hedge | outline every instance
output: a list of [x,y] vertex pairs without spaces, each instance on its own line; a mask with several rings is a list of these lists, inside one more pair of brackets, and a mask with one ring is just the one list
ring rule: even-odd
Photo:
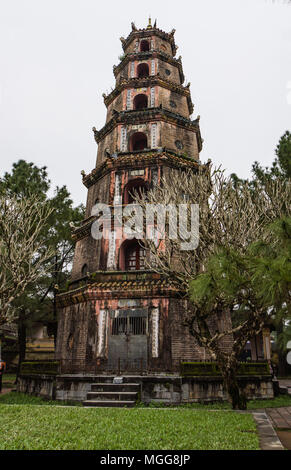
[[57,361],[26,361],[21,363],[20,374],[23,375],[57,375],[59,370],[59,362]]
[[[219,376],[221,375],[220,371],[216,362],[181,362],[181,376]],[[238,370],[237,375],[249,376],[250,375],[270,375],[269,366],[267,362],[251,362],[249,363],[241,363]]]

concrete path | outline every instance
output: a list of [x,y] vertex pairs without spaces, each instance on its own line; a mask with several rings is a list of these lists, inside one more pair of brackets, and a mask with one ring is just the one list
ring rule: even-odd
[[291,379],[279,379],[279,381],[280,385],[285,386],[291,388]]
[[252,412],[253,416],[256,422],[259,436],[259,442],[261,450],[283,450],[284,448],[274,429],[270,420],[268,416],[265,412]]

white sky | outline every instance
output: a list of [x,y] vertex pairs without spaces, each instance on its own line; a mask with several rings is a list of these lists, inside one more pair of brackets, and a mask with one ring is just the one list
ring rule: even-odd
[[195,105],[193,117],[201,116],[200,125],[204,145],[200,161],[212,160],[230,172],[235,172],[242,177],[250,176],[251,165],[256,159],[265,166],[270,165],[274,157],[274,150],[280,137],[287,129],[291,130],[291,5],[282,0],[170,0],[124,1],[70,0],[0,0],[0,135],[1,177],[5,171],[11,171],[12,163],[21,158],[41,166],[47,166],[53,186],[66,184],[76,204],[86,201],[86,189],[82,185],[80,172],[83,168],[87,173],[94,167],[97,149],[91,128],[95,125],[98,130],[104,125],[106,112],[101,94],[114,86],[113,66],[118,64],[118,57],[122,52],[120,36],[127,37],[131,30],[131,21],[135,21],[137,28],[146,27],[149,14],[158,21],[158,27],[168,32],[175,27],[176,44],[180,47],[176,56],[182,55],[185,78],[191,82],[192,99]]

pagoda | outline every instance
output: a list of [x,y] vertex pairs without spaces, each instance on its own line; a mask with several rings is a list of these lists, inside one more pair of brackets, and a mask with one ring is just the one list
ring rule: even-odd
[[144,373],[174,373],[179,371],[181,361],[206,360],[207,356],[204,349],[198,346],[183,324],[182,319],[187,303],[177,288],[159,274],[149,271],[145,264],[146,251],[138,240],[117,237],[114,229],[108,239],[93,239],[91,231],[96,217],[92,211],[96,204],[102,203],[114,208],[132,203],[134,191],[144,191],[160,183],[162,176],[166,176],[171,171],[187,169],[196,172],[200,165],[199,156],[202,146],[198,117],[192,120],[193,106],[190,91],[190,83],[185,84],[181,57],[176,58],[177,48],[174,37],[175,29],[168,33],[159,29],[149,21],[148,27],[139,30],[132,22],[132,30],[127,38],[121,38],[124,53],[118,65],[113,67],[116,84],[114,90],[108,95],[103,95],[107,112],[106,123],[101,130],[92,129],[98,146],[96,166],[88,175],[82,172],[84,184],[88,190],[85,219],[72,233],[76,243],[71,282],[68,290],[58,296],[59,317],[56,356],[61,363],[61,373],[93,373],[97,374],[138,371]]

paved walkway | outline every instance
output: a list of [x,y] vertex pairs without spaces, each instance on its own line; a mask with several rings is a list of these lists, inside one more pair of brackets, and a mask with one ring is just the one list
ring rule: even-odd
[[262,412],[254,412],[252,413],[257,426],[257,430],[259,435],[259,445],[262,450],[283,450],[284,448],[277,434],[274,429],[270,420],[267,414],[262,409]]
[[272,408],[267,408],[266,411],[272,423],[275,428],[284,429],[290,429],[291,431],[291,405],[290,407]]
[[291,379],[280,379],[279,381],[280,385],[286,386],[290,388],[291,388]]

